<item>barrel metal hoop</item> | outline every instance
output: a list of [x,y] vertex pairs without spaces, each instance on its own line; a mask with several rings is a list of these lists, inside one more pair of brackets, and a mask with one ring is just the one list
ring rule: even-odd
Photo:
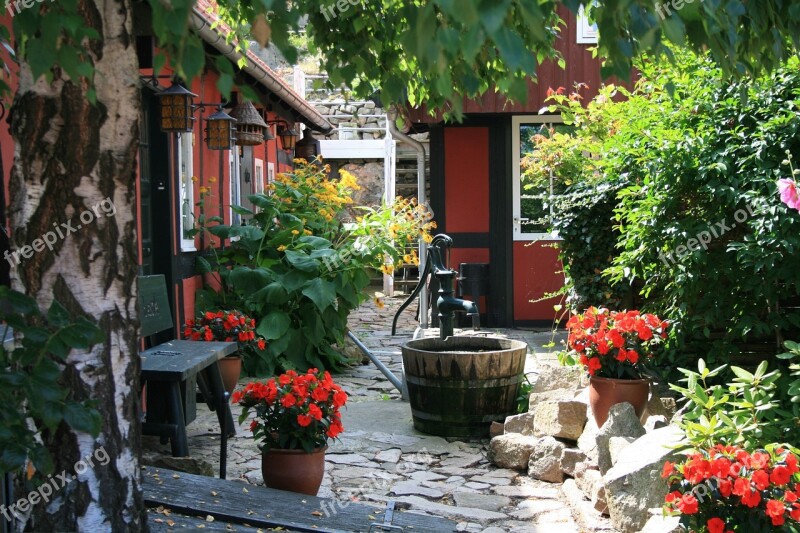
[[428,378],[410,375],[406,374],[406,383],[425,387],[438,388],[467,389],[482,389],[515,385],[521,383],[524,379],[524,375],[519,375],[501,378],[478,380],[465,380],[461,378]]

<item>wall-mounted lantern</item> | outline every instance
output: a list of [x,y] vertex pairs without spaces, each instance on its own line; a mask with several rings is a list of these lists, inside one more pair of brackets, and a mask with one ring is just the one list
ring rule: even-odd
[[193,131],[194,122],[193,111],[194,113],[193,99],[197,95],[189,91],[178,83],[173,83],[171,87],[156,94],[160,101],[161,118],[160,125],[162,131],[167,132],[189,132]]
[[237,130],[235,126],[236,120],[222,110],[222,104],[219,104],[217,112],[206,118],[206,140],[208,149],[213,150],[227,150],[232,149],[236,142]]
[[309,162],[314,161],[319,155],[321,151],[320,146],[320,141],[312,136],[311,128],[305,128],[302,139],[296,143],[295,152],[295,158],[302,158]]
[[299,137],[299,133],[293,128],[289,128],[287,123],[287,126],[279,125],[278,128],[278,137],[280,138],[282,147],[285,150],[292,150],[295,148],[297,141]]

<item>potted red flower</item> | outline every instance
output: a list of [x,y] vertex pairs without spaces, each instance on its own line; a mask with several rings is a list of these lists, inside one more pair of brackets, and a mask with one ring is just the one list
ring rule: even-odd
[[184,337],[190,340],[211,342],[215,341],[238,342],[238,351],[220,360],[219,366],[225,388],[228,393],[232,393],[241,375],[242,363],[242,357],[253,355],[255,351],[264,351],[266,347],[265,339],[255,334],[255,320],[237,310],[216,310],[198,314],[194,320],[188,320],[184,326]]
[[719,444],[713,448],[688,455],[683,462],[676,464],[665,462],[661,476],[669,481],[670,491],[666,497],[665,509],[669,514],[681,516],[681,523],[695,533],[725,533],[731,531],[797,531],[800,526],[800,471],[798,456],[788,446],[768,445],[765,449],[750,453],[737,446],[724,446]]
[[596,422],[600,427],[604,424],[611,406],[618,403],[627,402],[632,404],[637,414],[641,417],[649,395],[649,380],[643,378],[643,372],[667,337],[668,323],[652,314],[643,314],[636,310],[616,312],[603,308],[590,307],[582,314],[575,314],[567,322],[569,347],[577,353],[578,359],[590,374],[590,402]]
[[239,420],[240,424],[247,419],[251,411],[255,412],[250,428],[262,451],[262,472],[265,484],[269,487],[316,495],[324,475],[324,456],[328,440],[337,437],[343,430],[340,413],[347,400],[347,395],[333,380],[329,372],[313,368],[303,375],[292,370],[265,382],[250,382],[245,388],[234,393],[233,401],[243,407]]

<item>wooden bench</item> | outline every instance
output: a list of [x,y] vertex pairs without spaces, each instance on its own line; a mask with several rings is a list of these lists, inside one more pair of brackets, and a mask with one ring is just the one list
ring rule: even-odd
[[[210,410],[215,411],[220,424],[220,479],[226,477],[227,437],[235,435],[235,426],[219,370],[218,360],[236,351],[238,347],[237,342],[207,342],[180,340],[173,340],[159,344],[141,352],[141,380],[147,383],[147,405],[146,418],[142,425],[142,434],[160,436],[163,442],[170,441],[172,456],[184,457],[189,455],[186,427],[195,417],[195,408],[198,388]],[[141,335],[146,338],[171,329],[173,325],[167,295],[165,279],[163,275],[139,277],[139,301],[141,328]]]
[[[410,532],[456,532],[456,523],[448,519],[409,512],[396,511],[391,500],[383,510],[347,499],[339,501],[272,489],[231,481],[226,481],[159,468],[148,467],[143,470],[143,487],[145,504],[150,510],[148,522],[152,531],[167,531],[163,527],[168,518],[177,524],[196,528],[199,522],[185,519],[183,523],[178,515],[203,518],[213,517],[213,522],[207,521],[204,526],[216,525],[221,530],[232,530],[227,524],[234,524],[237,531],[244,527],[263,529],[273,528],[291,531],[342,533],[351,532],[405,531]],[[169,510],[169,515],[155,513],[153,509]]]

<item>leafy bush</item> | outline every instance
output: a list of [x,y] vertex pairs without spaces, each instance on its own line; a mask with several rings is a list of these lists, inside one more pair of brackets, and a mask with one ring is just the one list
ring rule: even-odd
[[779,385],[782,375],[779,370],[768,371],[768,363],[763,361],[753,373],[735,366],[729,368],[734,376],[731,381],[723,384],[714,382],[727,377],[727,364],[710,370],[700,358],[697,372],[685,369],[678,370],[686,376],[681,382],[686,386],[670,385],[671,389],[682,394],[687,404],[681,409],[682,414],[677,424],[685,431],[689,445],[697,449],[710,448],[719,443],[739,445],[748,450],[759,449],[764,443],[779,442],[800,443],[800,419],[783,397]]
[[230,242],[220,250],[214,249],[214,263],[202,258],[198,261],[200,272],[212,274],[220,287],[220,291],[204,290],[197,295],[198,311],[236,308],[257,319],[256,332],[268,342],[265,350],[256,350],[257,356],[243,360],[244,370],[248,375],[267,376],[283,369],[306,370],[311,367],[336,370],[348,361],[335,346],[343,344],[349,313],[365,299],[364,291],[370,282],[369,269],[379,269],[391,274],[394,265],[403,258],[405,244],[421,235],[429,239],[428,230],[434,226],[427,211],[413,202],[400,199],[391,206],[362,210],[364,215],[347,224],[341,220],[346,209],[352,202],[352,191],[358,187],[354,176],[344,171],[338,180],[327,179],[327,168],[297,159],[294,173],[278,175],[270,193],[249,196],[256,212],[236,206],[237,212],[249,218],[246,226],[226,226],[217,218],[205,219],[201,208],[200,226],[221,243]]
[[[561,213],[555,228],[563,237],[561,256],[567,278],[568,303],[577,310],[608,302],[619,308],[636,308],[668,318],[674,326],[666,361],[672,367],[701,355],[714,364],[727,361],[744,343],[776,342],[800,332],[800,311],[785,302],[800,297],[800,271],[797,267],[797,254],[800,249],[800,215],[779,201],[776,182],[786,174],[780,163],[800,148],[800,60],[793,58],[777,73],[757,80],[729,81],[705,59],[676,50],[674,63],[644,61],[637,65],[642,75],[633,92],[609,86],[584,107],[579,95],[552,94],[550,108],[576,127],[573,139],[555,135],[534,140],[541,164],[529,166],[525,179],[542,180],[552,172],[569,186],[561,204],[555,199],[555,213]],[[609,209],[615,209],[616,223],[610,221]],[[632,302],[626,292],[635,291]]]
[[47,474],[53,473],[53,460],[43,441],[64,422],[77,431],[98,435],[101,428],[101,418],[92,400],[76,400],[62,381],[62,364],[74,348],[87,349],[105,339],[98,327],[82,317],[76,319],[55,300],[44,317],[32,298],[0,285],[0,339],[4,338],[8,326],[12,327],[19,338],[11,352],[0,346],[0,404],[4,405],[0,413],[0,475],[21,470],[29,459],[37,471]]

